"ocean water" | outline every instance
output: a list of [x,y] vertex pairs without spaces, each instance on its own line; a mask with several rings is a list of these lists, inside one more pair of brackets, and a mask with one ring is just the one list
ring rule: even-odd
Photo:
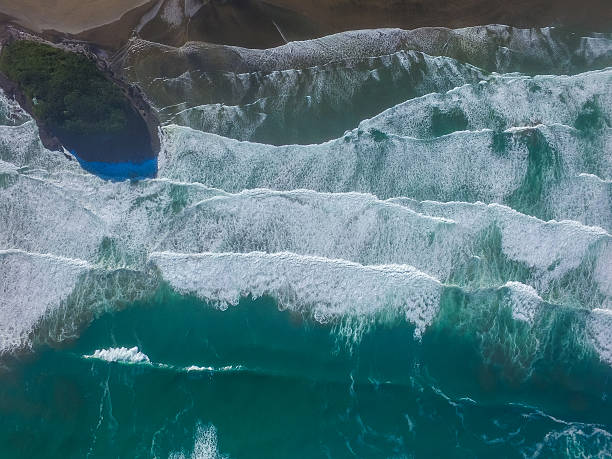
[[115,163],[110,163],[98,161],[87,161],[81,158],[79,158],[77,154],[73,153],[72,154],[83,169],[104,179],[109,180],[138,180],[155,177],[157,170],[157,158],[137,162],[129,161]]
[[612,35],[576,36],[556,29],[524,30],[492,26],[459,30],[435,29],[352,32],[268,50],[231,49],[236,72],[206,70],[207,47],[192,43],[173,57],[178,74],[165,75],[155,65],[154,45],[133,41],[127,51],[127,76],[142,87],[161,115],[161,152],[156,162],[134,165],[87,164],[44,149],[34,122],[13,102],[0,94],[0,458],[154,457],[159,458],[249,458],[612,457]]

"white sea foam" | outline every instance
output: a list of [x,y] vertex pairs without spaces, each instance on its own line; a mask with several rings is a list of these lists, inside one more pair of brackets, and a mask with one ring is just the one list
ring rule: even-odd
[[576,422],[568,422],[545,415],[559,426],[546,433],[542,440],[535,445],[533,457],[541,457],[550,451],[566,451],[571,455],[578,457],[588,457],[592,458],[603,459],[607,457],[612,449],[612,434],[596,424],[587,424]]
[[612,309],[595,309],[589,315],[587,319],[588,326],[591,336],[592,341],[601,359],[610,365],[612,365]]
[[194,443],[193,450],[189,453],[184,452],[176,453],[171,453],[169,457],[171,459],[222,459],[230,457],[220,453],[218,449],[217,429],[211,424],[205,426],[201,423],[198,423],[194,437]]
[[[270,296],[279,302],[279,307],[310,314],[316,321],[334,326],[339,335],[350,344],[358,341],[375,324],[395,323],[403,319],[416,325],[415,337],[420,337],[434,321],[439,311],[442,292],[448,287],[409,266],[392,265],[382,266],[363,266],[343,261],[301,256],[285,253],[271,255],[261,253],[239,254],[181,254],[167,253],[152,253],[151,260],[160,269],[165,280],[180,293],[196,295],[222,309],[238,303],[241,298]],[[533,288],[518,282],[508,282],[500,288],[504,292],[503,301],[512,311],[513,318],[532,327],[546,303]],[[576,321],[581,314],[586,314],[590,341],[603,360],[612,364],[612,349],[610,315],[608,310],[595,309],[591,312],[584,310],[574,310]],[[486,311],[473,310],[466,313],[468,317],[476,317]],[[481,303],[477,302],[470,307],[489,307],[489,302]],[[530,332],[537,348],[537,329]],[[518,349],[519,353],[530,353],[529,349]],[[496,301],[493,295],[489,301]],[[494,335],[490,339],[500,339]]]
[[136,346],[130,348],[121,346],[95,350],[93,354],[86,354],[81,357],[88,360],[95,360],[112,363],[134,364],[152,369],[163,371],[169,371],[183,373],[230,373],[241,372],[247,370],[243,365],[210,366],[192,365],[186,366],[179,366],[171,364],[151,361],[149,357]]
[[[608,298],[612,282],[603,275],[592,275],[591,271],[570,287],[564,279],[568,274],[593,260],[603,265],[612,244],[611,236],[601,228],[583,226],[574,222],[546,222],[523,215],[505,206],[461,203],[406,203],[402,200],[380,201],[372,196],[354,193],[342,194],[317,193],[310,191],[277,192],[266,190],[250,190],[238,194],[213,197],[190,207],[177,217],[166,237],[158,242],[157,250],[180,251],[184,253],[213,252],[244,252],[262,250],[271,253],[287,250],[302,254],[340,258],[365,264],[392,263],[408,264],[445,282],[452,278],[463,285],[498,285],[496,275],[500,270],[531,285],[545,296],[553,289],[566,293],[566,297],[580,298],[582,304],[601,304],[592,298],[592,290],[584,287],[591,284]],[[475,265],[473,258],[497,257],[502,256],[492,265],[483,260]],[[512,267],[513,262],[526,267],[530,273],[521,274]],[[481,269],[480,274],[459,275],[469,267]],[[591,292],[584,298],[579,292],[584,290]]]
[[[45,149],[38,135],[38,129],[34,121],[30,120],[18,126],[0,126],[0,160],[10,162],[20,167],[26,166],[35,167],[43,167],[47,169],[56,169],[63,168],[67,169],[70,165],[62,155]],[[67,163],[64,167],[63,163]]]
[[[568,272],[583,263],[588,264],[590,259],[595,259],[597,263],[606,263],[612,243],[611,235],[601,228],[584,226],[574,221],[544,222],[535,218],[522,215],[507,207],[496,204],[487,205],[480,203],[461,203],[455,202],[443,203],[428,201],[418,203],[414,201],[392,200],[392,202],[401,202],[419,212],[432,216],[452,220],[476,232],[494,224],[500,231],[502,251],[508,259],[523,263],[531,269],[535,269],[542,273],[541,281],[545,284],[553,279],[563,279]],[[612,281],[603,272],[606,268],[602,268],[602,274],[594,276],[600,283],[601,291],[608,295]],[[588,268],[587,278],[592,276],[591,268]]]
[[586,174],[582,173],[575,177],[571,177],[553,186],[547,196],[546,203],[551,218],[559,220],[575,220],[591,226],[599,226],[612,233],[612,181],[602,179],[592,174]]
[[19,105],[16,101],[7,97],[3,90],[0,90],[0,126],[16,126],[28,121],[30,117]]
[[[159,234],[169,228],[183,239],[171,234],[161,243],[175,251],[248,250],[263,248],[270,251],[290,250],[312,255],[323,254],[366,263],[409,263],[444,280],[462,243],[471,240],[455,228],[472,225],[477,229],[494,222],[503,228],[504,253],[510,258],[535,266],[530,249],[515,251],[521,246],[519,214],[507,217],[518,221],[515,225],[500,224],[505,218],[467,217],[477,206],[463,216],[464,223],[455,215],[432,218],[422,217],[361,195],[332,196],[313,193],[290,193],[285,196],[271,192],[257,192],[232,196],[195,184],[177,183],[162,179],[142,182],[138,184],[110,183],[76,172],[62,173],[28,169],[26,174],[19,173],[14,161],[23,166],[39,163],[39,159],[24,156],[10,144],[3,172],[10,177],[9,185],[3,189],[2,210],[6,231],[1,233],[3,245],[33,252],[46,252],[93,261],[101,261],[110,266],[138,265],[137,260],[142,258],[159,243]],[[559,261],[550,274],[533,284],[545,292],[550,279],[558,279],[584,259],[587,250],[600,235],[575,227],[572,237],[584,244],[574,246],[571,256],[548,248],[567,247],[554,235],[549,244],[540,244],[538,267],[542,271],[559,257]],[[217,219],[222,216],[227,229],[217,223],[216,228],[224,236],[210,239],[210,230],[202,232],[202,220],[195,220],[181,209],[214,195],[227,197],[193,208],[203,209]],[[65,292],[46,301],[45,296],[38,297],[30,325],[59,305],[74,283],[67,283]],[[604,260],[596,256],[597,263],[594,277],[602,291],[609,295],[609,271]],[[112,240],[111,249],[98,250],[105,238]],[[537,229],[538,237],[545,241],[551,232]],[[73,170],[71,163],[62,158],[55,163]],[[368,233],[381,235],[380,241],[373,245]],[[435,243],[428,248],[426,235],[435,234]],[[363,218],[349,212],[349,208],[362,209]],[[320,228],[312,227],[311,221],[327,222]],[[200,238],[187,237],[191,226]],[[325,233],[336,236],[336,242],[326,240]],[[262,237],[249,230],[250,225],[266,236]],[[19,331],[17,341],[22,342],[25,334]],[[606,183],[595,177],[592,182]],[[362,235],[356,240],[351,238],[357,234]],[[435,260],[426,264],[421,260]]]
[[516,282],[507,282],[504,286],[510,290],[510,306],[512,310],[513,317],[515,320],[533,323],[543,301],[532,287]]
[[211,367],[206,367],[194,365],[190,365],[192,366],[186,367],[186,371],[188,372],[192,372],[192,371],[196,372],[205,371],[210,371],[214,369]]
[[365,130],[372,128],[378,129],[386,133],[416,137],[430,137],[435,134],[434,112],[450,117],[454,112],[466,119],[463,129],[476,130],[485,128],[496,129],[504,129],[515,126],[525,126],[543,124],[557,124],[574,125],[581,114],[598,111],[602,124],[610,126],[612,118],[612,93],[609,89],[612,85],[612,68],[590,72],[574,76],[497,76],[481,83],[462,86],[443,94],[431,94],[405,102],[387,110],[370,120],[361,123],[361,128]]
[[[565,178],[585,172],[597,173],[604,180],[612,175],[612,149],[597,150],[591,155],[583,154],[590,149],[588,142],[573,129],[561,126],[514,129],[507,131],[503,153],[495,150],[495,133],[491,131],[460,132],[430,140],[391,136],[381,138],[375,133],[357,130],[347,134],[344,138],[317,145],[277,147],[233,140],[179,126],[166,126],[164,130],[163,148],[159,158],[159,175],[176,180],[197,182],[231,191],[260,187],[283,190],[301,188],[332,192],[351,191],[370,192],[381,198],[408,196],[418,199],[504,202],[524,184],[530,161],[529,142],[547,142],[551,157],[546,164],[532,167],[542,167],[543,194],[540,199],[544,200],[549,186],[556,183],[563,184]],[[608,137],[612,137],[612,129],[607,129]]]
[[89,260],[93,259],[105,233],[106,222],[90,206],[86,206],[67,188],[50,182],[20,174],[14,177],[11,184],[0,189],[0,219],[4,229],[0,233],[0,247],[20,248],[26,251],[48,253]]
[[221,192],[201,186],[177,183],[166,180],[153,180],[134,183],[124,182],[120,183],[106,182],[93,176],[69,173],[57,174],[13,174],[5,187],[0,187],[0,220],[7,231],[0,232],[0,247],[18,248],[34,252],[46,252],[103,263],[106,267],[136,266],[159,236],[183,207]]
[[19,250],[0,250],[0,277],[2,284],[0,291],[0,353],[29,345],[29,335],[34,331],[34,327],[54,308],[58,308],[63,300],[67,298],[74,289],[80,276],[87,272],[90,268],[89,264],[84,261],[45,254],[34,254]]
[[178,254],[165,252],[152,254],[150,258],[161,271],[164,279],[178,291],[187,294],[194,294],[203,299],[216,303],[222,308],[237,304],[241,298],[248,296],[255,298],[269,296],[275,298],[281,307],[309,313],[318,321],[324,323],[335,320],[355,319],[358,329],[347,330],[350,335],[358,335],[367,324],[376,321],[392,320],[402,316],[416,326],[415,333],[418,337],[433,320],[438,310],[441,285],[437,280],[409,266],[401,265],[364,266],[345,261],[303,256],[288,253],[270,254],[260,253],[238,254]]
[[[148,247],[168,244],[191,251],[212,244],[217,251],[234,244],[235,250],[245,250],[263,243],[270,250],[291,249],[352,257],[390,258],[396,262],[405,257],[424,264],[421,270],[440,269],[442,256],[451,260],[463,248],[470,252],[478,242],[479,232],[493,223],[499,227],[503,252],[508,258],[525,262],[542,273],[541,279],[561,279],[591,255],[593,248],[606,250],[595,258],[596,268],[586,274],[609,289],[609,235],[601,229],[584,227],[573,222],[543,222],[498,205],[424,202],[416,205],[416,211],[405,207],[411,200],[379,201],[372,196],[353,193],[336,195],[308,191],[280,192],[257,190],[231,195],[217,192],[217,198],[200,185],[192,185],[197,192],[191,199],[191,205],[177,215],[175,227],[166,221],[169,231],[166,239],[153,241],[154,235],[141,230],[148,225],[147,218],[157,220],[169,206],[163,195],[176,187],[189,191],[191,186],[175,184],[166,180],[151,180],[138,185],[144,187],[151,186],[150,193],[134,193],[133,200],[109,199],[102,194],[103,186],[90,195],[88,205],[111,203],[109,208],[99,207],[98,215],[112,215],[115,200],[122,203],[121,211],[123,224],[128,226],[130,218],[142,219],[129,236],[140,241],[135,245],[146,251]],[[401,301],[413,301],[404,289],[405,267],[390,268],[392,281],[385,280],[388,269],[286,254],[276,255],[256,254],[263,262],[249,260],[255,255],[221,254],[218,259],[212,254],[196,255],[184,254],[170,264],[179,267],[179,273],[170,275],[171,280],[185,275],[187,292],[204,282],[204,297],[214,302],[235,303],[239,298],[250,294],[275,296],[285,306],[308,310],[319,320],[352,318],[353,322],[342,332],[359,336],[363,328],[383,315],[391,320],[399,313],[417,324],[417,333],[421,333],[433,319],[438,302],[427,303],[426,312],[414,312]],[[48,300],[43,296],[36,298],[39,314],[33,317],[32,324],[53,309],[70,290],[70,284],[61,280],[58,285],[66,287],[66,292]],[[524,296],[519,295],[521,301],[510,301],[517,319],[532,321],[536,308],[522,301]],[[400,295],[388,305],[376,304],[370,309],[365,306],[384,296],[388,290]],[[95,297],[106,298],[109,292],[93,289],[86,284],[76,290],[87,290],[92,305]],[[132,287],[141,293],[154,290],[155,283],[136,284]],[[123,243],[134,244],[120,237],[125,226],[118,224],[116,238],[119,252]],[[72,175],[66,190],[81,190]],[[200,260],[205,260],[206,277],[199,279]],[[355,297],[362,301],[357,307],[342,308],[344,303],[355,303]],[[86,230],[70,233],[77,241]],[[226,278],[237,285],[218,286]],[[328,280],[334,284],[328,292],[322,283]],[[363,285],[374,297],[358,292]],[[524,291],[530,292],[529,287],[523,285],[513,297]],[[312,279],[303,279],[304,272],[312,272]],[[381,238],[374,244],[368,234]],[[144,204],[147,210],[144,214],[137,206]],[[114,292],[119,285],[114,282],[109,286]],[[417,278],[433,279],[418,272]],[[302,268],[302,258],[306,259],[307,270]],[[545,283],[540,280],[537,286],[543,290]],[[336,292],[353,291],[349,296]],[[295,293],[303,285],[306,292]],[[109,185],[111,190],[118,191],[116,185]],[[204,201],[194,201],[198,196],[204,197]],[[233,273],[239,280],[234,279],[226,273]],[[210,227],[203,231],[206,221]]]
[[109,362],[116,362],[137,364],[150,363],[149,357],[143,353],[136,347],[129,348],[123,347],[116,348],[112,348],[97,350],[91,355],[84,356],[85,358],[103,360]]
[[85,359],[92,360],[90,359],[113,363],[135,364],[158,370],[185,373],[216,373],[241,372],[247,369],[241,365],[229,365],[217,367],[209,366],[192,365],[184,367],[165,363],[156,362],[152,362],[149,357],[136,346],[130,348],[124,347],[114,347],[95,350],[93,354],[88,354],[81,356]]

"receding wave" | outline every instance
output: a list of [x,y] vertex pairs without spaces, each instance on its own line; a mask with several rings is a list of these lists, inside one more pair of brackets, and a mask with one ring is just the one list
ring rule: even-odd
[[400,102],[432,92],[444,92],[467,83],[475,83],[486,78],[486,73],[470,65],[462,64],[450,58],[434,57],[411,51],[403,51],[392,55],[370,58],[357,63],[340,62],[301,70],[287,70],[265,74],[230,74],[226,73],[204,74],[195,71],[175,79],[155,80],[148,87],[149,94],[162,109],[160,113],[167,122],[187,125],[197,129],[243,140],[250,140],[274,144],[317,143],[338,137],[347,130],[352,129],[362,120]]
[[266,50],[257,50],[203,43],[191,42],[180,48],[175,48],[134,38],[117,58],[116,67],[127,71],[137,81],[148,74],[164,75],[163,69],[175,76],[185,73],[191,68],[214,69],[227,72],[245,73],[258,71],[269,72],[292,69],[301,69],[343,60],[359,59],[365,56],[381,56],[404,50],[417,50],[433,56],[439,55],[459,59],[490,71],[507,72],[517,71],[539,73],[578,73],[587,69],[604,68],[611,64],[611,46],[609,34],[586,34],[582,36],[560,28],[523,29],[502,25],[488,25],[459,29],[435,28],[422,28],[413,30],[387,29],[350,31],[312,40],[292,42],[279,47]]
[[[291,89],[281,91],[283,98],[273,100],[264,95],[254,102],[244,105],[210,104],[185,109],[182,105],[170,107],[167,116],[170,122],[233,138],[264,143],[315,143],[339,136],[348,129],[353,129],[360,121],[389,107],[394,106],[371,120],[363,121],[359,127],[364,131],[375,129],[384,133],[423,138],[431,138],[459,130],[493,129],[499,131],[516,126],[532,126],[540,124],[563,124],[573,126],[593,136],[603,127],[611,127],[609,108],[612,101],[607,90],[612,78],[609,69],[569,77],[551,76],[481,76],[455,77],[448,68],[452,65],[460,69],[460,64],[433,59],[423,71],[425,80],[417,83],[398,80],[391,85],[383,74],[376,73],[373,84],[367,86],[367,98],[353,85],[349,93],[340,85],[341,95],[332,95],[313,90],[303,81],[274,76],[289,85]],[[316,85],[332,92],[336,86],[330,82]],[[393,93],[393,98],[385,97],[372,87]],[[360,70],[366,78],[371,78],[372,71]],[[428,95],[416,98],[425,88]],[[466,74],[466,70],[457,70],[460,75]],[[448,87],[461,86],[447,92]],[[367,107],[364,111],[355,105]],[[402,85],[402,90],[394,85]]]

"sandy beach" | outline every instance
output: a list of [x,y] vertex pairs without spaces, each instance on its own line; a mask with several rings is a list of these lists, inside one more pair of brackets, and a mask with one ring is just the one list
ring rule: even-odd
[[347,30],[388,27],[408,29],[430,26],[443,26],[453,28],[487,24],[505,24],[524,28],[552,26],[565,26],[577,30],[608,31],[612,28],[612,4],[607,0],[584,0],[578,10],[572,0],[551,1],[545,0],[507,2],[499,0],[470,0],[466,1],[424,0],[387,1],[379,0],[272,0],[262,1],[250,0],[232,1],[210,0],[52,0],[44,2],[37,0],[0,0],[0,17],[5,16],[36,32],[51,30],[72,35],[107,48],[116,49],[125,43],[134,32],[144,39],[178,47],[188,41],[200,41],[254,48],[266,48],[280,45],[287,41],[308,39]]
[[151,0],[23,0],[16,1],[9,0],[0,0],[0,12],[15,19],[20,24],[37,32],[51,29],[67,33],[74,34],[119,20],[126,12],[148,3],[152,3]]

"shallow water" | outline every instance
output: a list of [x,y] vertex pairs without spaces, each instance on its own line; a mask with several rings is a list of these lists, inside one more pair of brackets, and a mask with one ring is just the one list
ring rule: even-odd
[[[132,75],[162,112],[162,150],[156,164],[124,165],[85,164],[45,150],[28,115],[0,96],[0,445],[1,457],[282,457],[608,457],[612,452],[612,94],[612,39],[604,35],[570,38],[551,29],[531,32],[492,26],[484,37],[481,30],[380,31],[390,42],[371,40],[371,32],[345,34],[265,51],[234,49],[248,73],[187,73],[167,76],[142,71],[154,62],[146,45],[128,50]],[[521,49],[531,35],[541,37],[537,46]],[[329,43],[352,54],[339,60]],[[436,45],[437,33],[450,40],[448,48]]]

